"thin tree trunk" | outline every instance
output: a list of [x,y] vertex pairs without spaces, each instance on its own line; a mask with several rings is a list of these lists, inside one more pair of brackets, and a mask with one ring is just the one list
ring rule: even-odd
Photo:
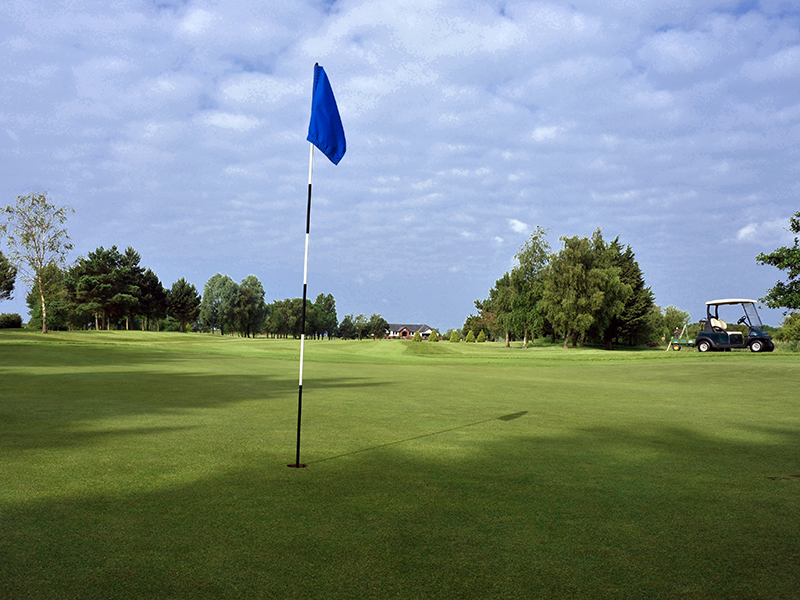
[[510,330],[506,330],[505,333],[505,346],[506,348],[510,348]]
[[46,304],[44,296],[42,292],[42,286],[40,278],[39,284],[40,298],[42,310],[42,333],[47,333],[47,321]]

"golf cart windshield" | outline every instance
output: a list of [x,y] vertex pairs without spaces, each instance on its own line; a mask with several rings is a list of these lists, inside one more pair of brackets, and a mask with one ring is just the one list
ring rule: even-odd
[[751,327],[763,328],[763,325],[760,319],[758,314],[754,303],[750,302],[744,302],[742,305],[744,309],[746,317],[749,321]]

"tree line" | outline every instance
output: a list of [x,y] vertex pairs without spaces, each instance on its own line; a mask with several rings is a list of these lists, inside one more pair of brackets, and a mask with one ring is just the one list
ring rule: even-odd
[[[12,298],[17,275],[31,287],[25,299],[30,313],[29,326],[38,327],[44,332],[50,329],[95,329],[192,330],[249,337],[264,334],[280,337],[300,337],[302,324],[302,299],[294,298],[266,303],[264,287],[255,275],[248,275],[239,284],[228,276],[217,273],[206,282],[202,297],[194,285],[182,278],[166,288],[152,269],[142,266],[140,254],[131,246],[122,251],[115,246],[107,249],[101,246],[67,265],[66,256],[73,246],[64,225],[72,208],[53,205],[46,194],[33,193],[17,199],[16,203],[5,208],[7,219],[0,227],[11,251],[9,259],[0,251],[0,300]],[[380,338],[385,336],[389,324],[379,315],[347,315],[339,324],[334,297],[330,294],[320,294],[314,302],[306,301],[306,335],[311,338],[340,337],[347,339]],[[19,315],[2,315],[0,327],[21,327]]]
[[478,314],[467,317],[462,330],[463,336],[476,339],[480,336],[505,339],[506,346],[513,339],[521,339],[525,347],[530,339],[549,336],[554,344],[557,338],[564,339],[564,348],[592,342],[599,343],[611,350],[615,344],[634,346],[645,344],[670,334],[673,328],[688,322],[689,314],[672,306],[663,311],[656,305],[653,291],[647,286],[631,246],[622,245],[618,237],[611,241],[605,240],[598,228],[591,237],[561,236],[562,248],[553,253],[546,239],[547,229],[537,226],[515,256],[515,266],[496,281],[487,298],[474,301]]
[[[42,328],[95,328],[192,329],[249,336],[265,333],[283,337],[300,335],[302,300],[297,298],[265,303],[263,285],[252,274],[239,283],[218,273],[206,283],[203,296],[183,277],[166,289],[152,270],[142,267],[140,256],[131,246],[124,251],[100,247],[68,266],[66,256],[74,248],[64,225],[72,208],[53,205],[45,192],[18,197],[15,203],[5,207],[6,221],[0,223],[0,235],[9,249],[8,257],[0,250],[0,301],[11,298],[18,278],[31,287],[26,299],[31,313],[30,323]],[[671,305],[662,311],[656,304],[631,248],[618,240],[606,241],[598,228],[590,238],[576,236],[559,238],[564,246],[553,254],[545,238],[547,230],[537,226],[515,256],[516,265],[495,282],[486,299],[474,301],[478,314],[468,316],[459,335],[469,339],[522,339],[526,346],[529,339],[545,336],[564,339],[564,346],[596,342],[612,348],[614,344],[640,345],[669,335],[688,321],[689,314]],[[800,248],[797,236],[793,245],[757,255],[756,262],[789,272],[787,282],[777,282],[762,299],[770,308],[788,308],[778,339],[800,341],[800,311],[800,291]],[[379,315],[346,315],[340,324],[337,320],[333,296],[322,294],[306,304],[306,336],[355,339],[384,336],[389,324]],[[0,315],[0,328],[22,324],[18,315]],[[800,235],[800,210],[790,220],[790,231]]]
[[[75,264],[48,276],[51,287],[47,294],[46,309],[49,329],[93,329],[188,330],[251,337],[266,335],[282,338],[300,338],[302,319],[302,298],[289,298],[266,303],[264,286],[255,275],[249,275],[238,283],[227,275],[217,273],[208,280],[201,295],[194,285],[182,278],[166,289],[153,271],[140,265],[140,255],[130,246],[123,253],[114,246],[108,249],[101,247],[78,259]],[[337,318],[335,299],[332,294],[319,294],[314,302],[306,301],[306,336],[312,339],[340,337],[346,339],[383,338],[389,324],[379,315],[346,315],[340,324]],[[41,327],[42,313],[38,302],[39,292],[35,285],[27,297],[31,326]]]

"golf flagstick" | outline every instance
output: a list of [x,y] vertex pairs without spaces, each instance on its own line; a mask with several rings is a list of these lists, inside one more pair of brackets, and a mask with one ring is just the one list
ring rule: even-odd
[[346,144],[344,132],[333,92],[324,69],[315,63],[311,116],[307,141],[311,142],[310,147],[308,188],[305,242],[304,272],[301,327],[301,340],[299,372],[297,434],[295,463],[286,466],[303,469],[306,465],[300,463],[301,426],[305,333],[306,322],[307,282],[310,229],[311,201],[314,147],[319,148],[336,166],[346,152]]
[[301,425],[303,380],[305,331],[306,319],[307,283],[310,229],[311,201],[314,147],[314,144],[310,144],[309,171],[306,225],[305,242],[304,271],[302,304],[301,333],[301,339],[299,371],[298,405],[297,426],[296,459],[294,464],[288,466],[296,468],[303,468],[307,465],[300,464]]

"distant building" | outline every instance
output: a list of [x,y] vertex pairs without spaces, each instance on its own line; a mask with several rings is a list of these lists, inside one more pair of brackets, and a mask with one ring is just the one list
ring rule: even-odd
[[425,324],[389,324],[387,339],[412,339],[415,333],[419,332],[423,339],[427,339],[432,332],[434,330]]

